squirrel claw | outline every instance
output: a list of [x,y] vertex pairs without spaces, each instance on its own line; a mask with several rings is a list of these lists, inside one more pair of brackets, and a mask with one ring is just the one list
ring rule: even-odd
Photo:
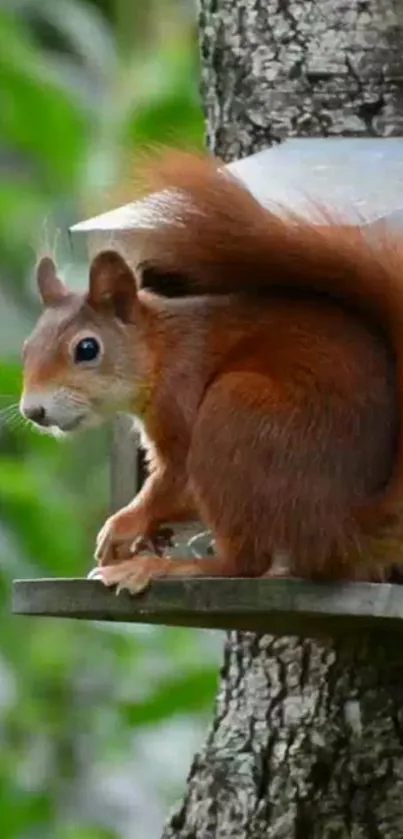
[[95,566],[95,567],[91,569],[87,575],[87,579],[90,580],[100,580],[102,579],[99,566]]
[[156,579],[165,575],[168,566],[164,559],[154,555],[149,556],[132,558],[109,566],[104,566],[99,569],[101,580],[107,587],[116,586],[116,595],[118,595],[123,591],[127,591],[132,595],[137,595],[146,589],[152,580]]

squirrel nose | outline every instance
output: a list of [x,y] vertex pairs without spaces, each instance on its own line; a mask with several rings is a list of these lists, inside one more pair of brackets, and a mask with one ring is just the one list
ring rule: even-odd
[[49,424],[48,421],[46,411],[43,406],[34,406],[36,407],[31,407],[24,410],[24,413],[27,418],[36,424],[42,426],[46,426]]

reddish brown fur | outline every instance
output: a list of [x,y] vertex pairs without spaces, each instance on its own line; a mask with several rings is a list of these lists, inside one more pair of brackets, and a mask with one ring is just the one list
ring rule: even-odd
[[[348,576],[363,573],[373,562],[371,540],[379,531],[369,533],[358,525],[354,515],[356,507],[385,488],[392,470],[396,448],[397,416],[394,363],[379,334],[336,305],[321,301],[271,300],[263,310],[261,303],[224,297],[220,300],[182,300],[180,313],[177,301],[146,301],[145,317],[152,315],[152,333],[159,336],[161,346],[153,345],[157,364],[153,397],[144,423],[171,480],[175,476],[176,491],[168,481],[166,497],[169,509],[160,512],[153,503],[153,522],[179,518],[172,505],[189,486],[203,520],[213,529],[222,559],[221,573],[261,574],[268,570],[275,550],[289,551],[293,557],[291,570],[298,575]],[[389,553],[382,564],[395,560]]]
[[[119,297],[120,312],[132,312],[126,323],[128,347],[140,338],[147,360],[149,399],[141,418],[152,444],[152,474],[134,502],[107,522],[100,540],[99,561],[110,565],[118,542],[137,535],[150,535],[162,521],[190,518],[197,512],[213,530],[220,558],[186,565],[186,573],[261,575],[270,569],[275,551],[289,553],[294,574],[330,577],[381,576],[396,559],[403,533],[403,438],[400,419],[403,407],[403,324],[402,249],[393,239],[370,243],[363,232],[332,223],[324,212],[325,225],[317,226],[295,218],[282,218],[262,208],[236,180],[217,170],[217,162],[182,155],[160,167],[152,187],[174,187],[187,196],[188,204],[177,204],[173,218],[150,231],[142,256],[155,269],[153,292],[136,291],[123,262],[101,254],[91,272],[91,284]],[[164,284],[172,273],[184,281],[174,300],[164,298]],[[178,573],[177,565],[167,562],[160,573]],[[117,582],[119,572],[106,570],[105,581]],[[101,305],[92,289],[92,307]],[[154,562],[148,576],[157,574]]]
[[[399,417],[403,409],[403,286],[402,282],[403,248],[399,241],[384,231],[371,241],[369,232],[336,223],[326,207],[321,210],[325,224],[317,225],[290,215],[282,217],[262,207],[236,178],[219,168],[219,161],[173,153],[149,172],[149,182],[155,188],[175,188],[188,197],[188,205],[178,205],[173,220],[162,225],[148,238],[147,259],[161,275],[152,281],[153,290],[164,294],[164,274],[179,273],[185,278],[188,294],[208,294],[237,293],[248,297],[292,289],[322,294],[354,310],[368,323],[372,322],[381,329],[397,361]],[[403,492],[403,434],[399,438],[393,477],[382,499],[363,507],[360,514],[368,527],[375,519],[382,520],[386,511],[399,511]]]

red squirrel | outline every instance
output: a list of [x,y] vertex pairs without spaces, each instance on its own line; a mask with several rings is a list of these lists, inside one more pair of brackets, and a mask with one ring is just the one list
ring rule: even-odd
[[[93,425],[120,411],[133,413],[142,429],[150,460],[149,478],[132,502],[109,518],[98,536],[96,555],[102,582],[137,593],[159,576],[275,576],[276,556],[287,556],[289,576],[323,579],[382,579],[400,558],[403,533],[403,248],[386,234],[373,240],[358,227],[346,227],[324,211],[322,225],[266,209],[216,159],[178,153],[156,166],[150,187],[165,198],[150,201],[150,225],[139,254],[128,233],[125,255],[111,248],[97,254],[90,265],[88,292],[78,295],[65,287],[50,256],[42,258],[37,267],[37,282],[44,310],[24,349],[24,387],[20,405],[22,414],[39,426],[61,434]],[[137,551],[142,539],[153,539],[162,524],[200,518],[212,530],[217,556],[182,561]]]

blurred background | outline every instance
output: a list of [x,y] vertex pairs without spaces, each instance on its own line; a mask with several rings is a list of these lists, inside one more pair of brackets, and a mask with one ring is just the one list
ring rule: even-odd
[[[94,536],[108,511],[108,429],[62,444],[34,433],[19,420],[17,410],[20,385],[20,348],[39,311],[32,274],[37,248],[47,243],[58,258],[68,282],[84,282],[84,266],[74,261],[66,231],[69,225],[116,202],[128,159],[145,145],[160,142],[197,146],[203,143],[203,122],[198,95],[198,66],[195,0],[0,0],[0,585],[1,607],[0,642],[0,834],[3,839],[140,839],[158,837],[168,808],[182,792],[192,754],[201,744],[214,696],[221,645],[219,634],[182,630],[17,618],[10,615],[10,591],[12,578],[42,576],[84,576],[91,566]],[[106,184],[117,191],[105,194]]]

